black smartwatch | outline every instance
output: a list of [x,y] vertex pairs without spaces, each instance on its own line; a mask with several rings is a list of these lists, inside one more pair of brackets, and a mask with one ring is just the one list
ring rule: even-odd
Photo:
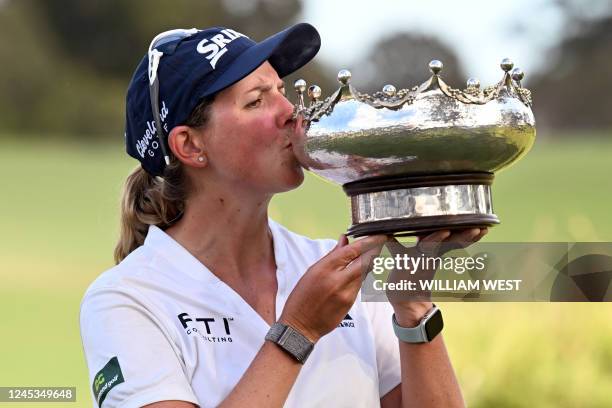
[[402,341],[409,343],[427,343],[434,339],[442,330],[444,324],[441,311],[435,304],[432,308],[427,312],[416,327],[409,328],[403,327],[398,324],[394,313],[392,317],[392,322],[395,334]]

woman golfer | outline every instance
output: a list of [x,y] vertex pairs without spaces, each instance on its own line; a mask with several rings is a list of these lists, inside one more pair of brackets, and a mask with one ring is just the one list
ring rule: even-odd
[[[373,236],[350,243],[343,235],[339,241],[311,240],[291,232],[268,218],[268,206],[272,195],[299,187],[304,176],[292,149],[291,139],[303,129],[292,117],[293,106],[286,98],[282,78],[313,59],[321,44],[317,31],[308,24],[297,24],[259,43],[236,31],[219,27],[202,30],[174,30],[158,35],[137,68],[128,89],[125,138],[127,153],[141,163],[127,179],[122,200],[121,232],[114,256],[118,264],[98,277],[84,295],[80,317],[82,340],[89,370],[94,404],[101,407],[376,407],[452,407],[464,405],[442,338],[440,312],[428,302],[365,303],[358,300],[363,260],[378,253],[386,237]],[[459,233],[439,232],[426,237],[424,241],[476,241],[487,231],[475,229]],[[420,328],[427,319],[428,323],[426,336]]]

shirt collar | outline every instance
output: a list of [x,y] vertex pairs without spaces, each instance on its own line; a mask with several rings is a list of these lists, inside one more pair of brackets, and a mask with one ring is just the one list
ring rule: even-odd
[[213,280],[218,280],[215,275],[210,272],[205,266],[186,249],[160,228],[154,225],[150,225],[144,242],[144,246],[152,250],[158,255],[165,259],[172,267],[176,268],[185,273],[198,280],[208,281]]
[[[160,228],[154,225],[150,225],[144,242],[144,246],[149,248],[162,257],[173,266],[186,273],[198,280],[216,282],[220,281],[212,272],[186,249]],[[271,219],[268,219],[268,224],[272,234],[275,259],[277,270],[282,270],[286,264],[287,256],[287,248],[282,236],[281,226]]]

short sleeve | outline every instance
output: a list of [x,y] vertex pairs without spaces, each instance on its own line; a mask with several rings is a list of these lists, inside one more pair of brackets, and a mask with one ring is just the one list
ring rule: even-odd
[[89,373],[90,384],[94,407],[106,408],[121,407],[138,407],[162,400],[182,400],[198,404],[180,359],[180,351],[174,346],[169,333],[151,311],[133,294],[123,289],[103,288],[86,294],[81,305],[80,320],[81,336]]
[[401,383],[401,368],[399,348],[399,344],[393,330],[392,321],[393,307],[387,302],[362,302],[368,314],[372,326],[376,352],[376,358],[379,380],[379,391],[381,398]]

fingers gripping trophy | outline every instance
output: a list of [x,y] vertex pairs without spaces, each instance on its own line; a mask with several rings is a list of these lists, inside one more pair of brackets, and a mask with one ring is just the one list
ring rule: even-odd
[[309,106],[303,101],[308,84],[303,80],[296,81],[297,102],[295,108],[296,116],[302,117],[306,131],[293,144],[297,156],[304,167],[327,180],[342,185],[351,202],[352,224],[347,233],[354,236],[378,234],[397,235],[422,235],[429,231],[488,227],[501,223],[493,211],[491,187],[495,173],[510,166],[527,153],[534,143],[536,132],[530,91],[522,87],[523,72],[507,58],[500,63],[504,77],[495,85],[482,89],[478,80],[470,77],[464,90],[455,89],[446,84],[441,77],[443,63],[435,59],[428,64],[432,76],[421,85],[408,89],[398,89],[392,85],[385,85],[382,90],[371,95],[360,92],[351,85],[351,73],[344,69],[337,74],[340,88],[321,101],[321,89],[315,85],[308,87]]

